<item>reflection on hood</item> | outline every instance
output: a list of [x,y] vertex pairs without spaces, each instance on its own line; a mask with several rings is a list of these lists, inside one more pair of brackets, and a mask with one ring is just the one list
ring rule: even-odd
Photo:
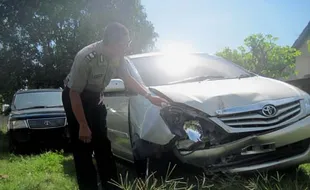
[[266,100],[270,100],[286,98],[301,95],[299,90],[295,87],[284,82],[262,77],[248,77],[250,78],[219,80],[215,80],[198,82],[184,83],[172,85],[159,86],[151,87],[166,96],[174,102],[183,103],[202,111],[210,115],[215,115],[216,110],[221,109],[239,106],[249,105],[255,103]]

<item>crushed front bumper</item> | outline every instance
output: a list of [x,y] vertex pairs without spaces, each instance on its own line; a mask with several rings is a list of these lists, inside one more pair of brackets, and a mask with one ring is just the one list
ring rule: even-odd
[[[276,169],[310,162],[310,116],[308,116],[290,125],[275,131],[258,135],[254,135],[215,147],[209,149],[199,150],[193,152],[185,151],[179,152],[177,149],[175,152],[176,156],[183,162],[212,171],[217,171],[235,173],[263,170]],[[266,147],[266,150],[263,149],[259,151],[244,151],[249,147]]]

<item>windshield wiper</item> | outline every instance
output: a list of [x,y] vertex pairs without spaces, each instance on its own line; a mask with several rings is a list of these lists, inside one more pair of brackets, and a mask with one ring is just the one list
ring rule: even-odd
[[43,108],[50,108],[63,107],[62,105],[57,105],[53,106],[34,106],[20,109],[17,110],[26,110],[30,109]]
[[53,106],[46,106],[46,108],[50,108],[63,107],[63,105],[57,105]]
[[47,106],[31,106],[33,107],[22,108],[17,110],[25,110],[30,109],[43,108],[47,108]]
[[188,82],[192,82],[201,81],[209,79],[223,79],[226,77],[220,76],[215,76],[208,75],[204,76],[198,76],[187,78],[183,80],[172,82],[168,83],[171,84],[175,84]]

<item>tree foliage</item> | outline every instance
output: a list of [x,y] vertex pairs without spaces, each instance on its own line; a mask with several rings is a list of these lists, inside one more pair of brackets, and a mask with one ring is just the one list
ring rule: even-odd
[[272,35],[255,34],[251,35],[244,40],[244,45],[239,47],[236,49],[231,49],[227,47],[221,51],[216,53],[217,55],[236,63],[240,65],[248,70],[263,76],[275,78],[287,78],[295,74],[295,58],[301,54],[301,52],[291,47],[287,46],[281,46],[276,44],[278,38],[272,36]]
[[6,101],[9,101],[15,91],[24,87],[33,88],[62,87],[63,80],[70,68],[75,55],[81,48],[91,43],[101,39],[101,35],[105,26],[109,23],[115,21],[120,22],[128,27],[133,42],[129,53],[137,53],[148,51],[153,48],[157,35],[154,30],[152,23],[148,21],[144,9],[139,0],[92,0],[88,1],[80,0],[68,0],[64,1],[58,0],[49,1],[27,0],[2,0],[0,3],[0,69],[0,93]]

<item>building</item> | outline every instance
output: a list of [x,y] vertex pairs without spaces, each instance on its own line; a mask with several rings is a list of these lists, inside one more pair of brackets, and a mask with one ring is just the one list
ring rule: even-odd
[[297,75],[295,78],[299,79],[304,78],[310,78],[310,54],[307,41],[310,40],[310,20],[307,26],[306,26],[296,41],[294,42],[293,47],[301,51],[302,54],[296,58],[296,67]]

